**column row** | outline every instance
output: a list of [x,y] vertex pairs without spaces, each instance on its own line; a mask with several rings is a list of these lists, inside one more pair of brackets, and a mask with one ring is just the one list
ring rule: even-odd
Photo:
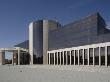
[[[21,53],[20,53],[20,49],[17,50],[17,52],[16,51],[12,51],[13,53],[12,53],[12,65],[14,65],[14,63],[18,63],[18,65],[20,65],[20,55]],[[5,50],[2,50],[0,51],[0,65],[5,65],[6,64],[6,61],[5,61]],[[16,54],[16,53],[18,53]],[[17,54],[19,54],[17,55]],[[16,61],[16,60],[18,60]]]
[[67,50],[68,51],[64,50],[66,51],[60,51],[54,52],[52,51],[48,52],[48,64],[51,65],[94,65],[92,66],[99,65],[99,66],[103,65],[107,66],[108,64],[108,52],[109,54],[107,47],[107,46],[103,47],[91,48],[81,49]]

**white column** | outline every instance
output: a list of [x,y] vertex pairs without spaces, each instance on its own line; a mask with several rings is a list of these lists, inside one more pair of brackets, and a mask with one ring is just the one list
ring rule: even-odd
[[89,47],[87,51],[88,53],[88,66],[89,64]]
[[108,62],[107,58],[107,54],[108,50],[107,52],[107,46],[105,46],[105,64],[106,68],[108,65],[107,60]]
[[79,59],[80,55],[79,57],[80,52],[79,54],[80,50],[78,50],[78,66],[79,64]]
[[101,54],[100,51],[101,53],[101,48],[99,46],[99,66],[101,66]]
[[93,47],[93,66],[95,66],[95,53],[94,55],[95,52]]
[[52,53],[50,53],[50,66],[52,63]]
[[5,50],[3,53],[3,65],[5,65]]
[[5,51],[2,51],[1,49],[0,54],[0,65],[5,65]]
[[60,66],[61,64],[61,52],[59,52],[60,54],[59,53],[60,57]]
[[50,66],[52,63],[52,53],[50,53]]
[[34,30],[34,27],[33,29],[34,26],[32,25],[34,25],[33,21],[31,24],[30,22],[29,29],[29,48],[30,60],[30,64],[33,65],[33,57],[34,49],[33,44],[34,46],[34,40],[33,42],[34,38],[33,40],[34,36],[34,32],[33,34]]
[[47,53],[47,66],[49,63],[49,53]]
[[69,51],[70,53],[70,66],[71,64],[71,51]]
[[58,64],[58,51],[57,53],[57,66]]
[[74,52],[74,66],[75,64],[75,58],[76,54],[75,53],[75,49]]
[[84,48],[82,53],[83,57],[83,66],[84,64]]
[[68,65],[68,59],[67,55],[68,57],[67,51],[65,52],[66,58],[66,65]]
[[64,50],[63,52],[63,66],[64,64]]
[[55,51],[54,53],[54,66],[55,64]]
[[49,60],[49,66],[50,64],[50,53],[48,53],[49,58],[48,62]]
[[12,58],[12,65],[14,65],[14,53],[13,51]]
[[52,65],[54,65],[54,53],[52,53]]
[[20,65],[20,47],[18,50],[18,65]]

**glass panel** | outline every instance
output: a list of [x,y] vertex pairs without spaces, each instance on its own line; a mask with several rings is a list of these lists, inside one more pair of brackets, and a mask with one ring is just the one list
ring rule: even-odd
[[70,51],[67,51],[67,58],[68,62],[67,65],[71,64],[70,63]]
[[99,48],[94,48],[94,50],[95,54],[94,52],[95,58],[95,65],[99,65]]
[[84,65],[87,65],[87,49],[84,49]]
[[73,66],[74,62],[74,50],[72,50],[71,53],[71,63]]
[[105,65],[105,47],[101,47],[100,50],[101,48],[100,52],[101,56],[101,65]]
[[81,66],[83,63],[83,50],[81,50],[83,49],[79,50],[79,60]]
[[64,51],[64,65],[66,65],[66,51]]
[[110,46],[108,46],[107,48],[108,58],[107,56],[108,66],[110,66]]
[[78,65],[78,50],[75,50],[75,64]]
[[90,65],[93,65],[93,49],[91,47],[89,50],[89,59]]

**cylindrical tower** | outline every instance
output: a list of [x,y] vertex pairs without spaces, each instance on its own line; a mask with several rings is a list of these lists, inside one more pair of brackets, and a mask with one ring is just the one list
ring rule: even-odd
[[42,64],[47,64],[47,58],[48,44],[48,33],[49,31],[57,29],[59,27],[59,23],[55,22],[57,21],[47,20],[40,20],[38,21],[37,21],[30,23],[29,28],[29,46],[30,60],[30,64],[39,64],[44,63]]

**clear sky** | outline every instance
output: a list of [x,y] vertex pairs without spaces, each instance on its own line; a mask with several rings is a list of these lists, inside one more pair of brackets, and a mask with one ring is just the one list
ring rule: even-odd
[[23,41],[27,39],[28,39],[28,26],[31,21],[35,21],[39,19],[49,19],[58,20],[62,25],[67,24],[76,20],[80,20],[79,19],[91,14],[95,12],[99,12],[103,17],[106,21],[108,23],[110,23],[110,0],[0,0],[0,48],[3,47],[11,47],[15,44]]

